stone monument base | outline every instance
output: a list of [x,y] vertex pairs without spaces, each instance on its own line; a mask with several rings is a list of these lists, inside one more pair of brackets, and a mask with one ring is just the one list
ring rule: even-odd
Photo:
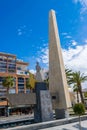
[[68,110],[62,109],[55,109],[55,111],[56,119],[60,119],[67,118],[69,117],[69,113]]
[[49,91],[50,90],[41,90],[40,93],[41,109],[42,122],[46,121],[50,121],[53,120],[53,115],[52,106],[51,97]]
[[34,113],[34,117],[35,121],[34,119],[35,122],[40,122],[49,121],[53,120],[53,116],[52,105],[51,98],[49,90],[47,90],[47,88],[46,83],[42,82],[37,82],[35,86],[36,98],[36,102],[37,104],[35,106]]

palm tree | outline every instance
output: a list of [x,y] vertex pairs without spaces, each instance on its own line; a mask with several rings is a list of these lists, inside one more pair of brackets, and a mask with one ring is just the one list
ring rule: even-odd
[[65,71],[67,80],[67,83],[70,84],[69,81],[69,79],[72,74],[72,70],[67,68],[68,67],[65,67]]
[[77,86],[77,89],[80,94],[81,100],[83,104],[84,102],[84,100],[82,92],[82,87],[81,83],[85,82],[87,80],[87,76],[85,76],[83,72],[82,75],[80,71],[76,72],[72,72],[72,75],[69,77],[68,82],[70,84],[74,84],[74,86]]
[[[12,88],[14,85],[14,78],[10,76],[6,77],[5,77],[2,83],[2,84],[6,89],[7,87],[7,95],[9,92],[9,88]],[[8,99],[6,99],[7,101],[7,105],[6,116],[10,115],[9,114],[8,109]]]
[[79,103],[79,90],[76,84],[74,84],[73,89],[74,92],[76,92],[77,98],[77,103]]
[[5,77],[2,83],[2,84],[6,89],[7,87],[7,93],[9,93],[9,88],[12,88],[14,85],[14,78],[11,76],[7,76],[9,77]]

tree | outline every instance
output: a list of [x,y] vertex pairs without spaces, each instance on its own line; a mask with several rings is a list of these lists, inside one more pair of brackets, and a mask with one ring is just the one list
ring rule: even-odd
[[76,72],[72,72],[71,76],[68,78],[68,83],[70,84],[74,84],[74,86],[77,86],[77,89],[80,94],[81,100],[83,104],[84,102],[84,100],[82,92],[82,87],[81,83],[85,82],[87,80],[87,76],[85,76],[83,72],[82,75],[80,71]]
[[[26,81],[26,88],[31,90],[29,91],[32,92],[32,91],[35,87],[35,84],[36,80],[34,76],[35,75],[29,72],[29,77]],[[32,104],[31,106],[31,113],[32,111]]]
[[44,81],[46,84],[48,91],[49,89],[49,72],[47,72],[49,71],[45,72],[45,77]]
[[72,75],[72,70],[68,68],[65,66],[65,72],[68,85],[69,89],[70,87],[70,83],[69,79]]
[[14,85],[14,78],[12,76],[8,76],[6,77],[5,77],[2,83],[2,84],[6,89],[7,87],[7,93],[9,93],[9,89],[13,87]]
[[87,92],[84,92],[84,97],[87,98]]
[[76,84],[74,84],[73,89],[74,93],[75,91],[77,95],[77,103],[79,103],[79,90]]
[[[9,89],[13,87],[14,85],[14,78],[11,76],[7,76],[9,77],[5,77],[2,83],[2,84],[6,89],[7,87],[7,95],[9,93]],[[9,114],[8,107],[8,99],[6,99],[7,101],[7,105],[6,116],[10,115]]]
[[67,80],[68,83],[68,80],[72,74],[72,70],[67,68],[68,67],[65,67],[65,71]]
[[35,87],[35,83],[36,81],[33,74],[29,72],[29,79],[26,80],[26,88],[29,89],[30,89],[31,93],[32,91]]
[[48,91],[49,89],[49,77],[43,81],[46,83]]
[[74,105],[73,109],[75,113],[75,114],[79,116],[79,126],[80,130],[81,130],[81,117],[80,116],[84,114],[85,114],[85,108],[83,104],[82,103],[78,103]]

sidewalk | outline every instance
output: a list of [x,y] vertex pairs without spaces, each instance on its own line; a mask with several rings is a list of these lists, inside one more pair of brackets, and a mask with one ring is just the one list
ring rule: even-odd
[[[74,122],[76,123],[72,123],[64,125],[52,127],[51,128],[39,129],[40,130],[79,130],[79,122]],[[87,120],[81,122],[82,130],[87,130]]]
[[34,115],[33,114],[30,114],[26,115],[14,115],[7,117],[0,117],[0,124],[7,122],[19,120],[25,119],[29,119],[33,118]]
[[[26,125],[18,126],[17,126],[13,128],[9,128],[5,130],[79,130],[79,124],[78,119],[79,121],[78,117],[73,117],[75,118],[64,119],[51,121],[39,123]],[[82,123],[82,130],[87,130],[87,116],[82,116],[84,117],[81,117],[83,121],[81,121]]]

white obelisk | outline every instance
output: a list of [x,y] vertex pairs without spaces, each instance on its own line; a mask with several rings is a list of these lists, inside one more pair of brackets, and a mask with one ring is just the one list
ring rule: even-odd
[[65,110],[70,107],[71,107],[71,104],[69,92],[66,78],[64,65],[61,49],[59,36],[57,24],[55,12],[56,11],[52,10],[49,13],[49,89],[52,95],[53,108],[56,109]]

